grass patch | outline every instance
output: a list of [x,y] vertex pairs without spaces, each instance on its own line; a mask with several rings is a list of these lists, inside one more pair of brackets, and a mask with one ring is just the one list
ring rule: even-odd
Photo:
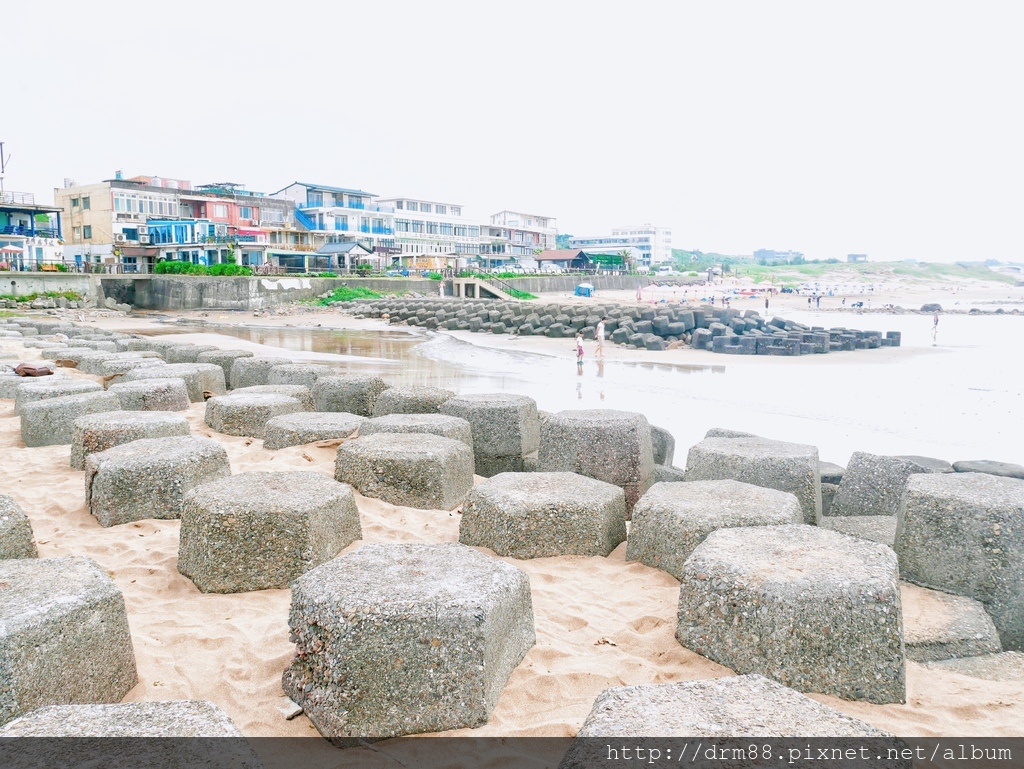
[[40,298],[64,298],[70,301],[79,301],[83,298],[78,292],[70,290],[60,291],[61,292],[49,291],[40,293],[36,292],[16,295],[10,294],[0,294],[0,299],[22,303],[30,302]]
[[374,299],[382,297],[380,293],[364,287],[353,287],[343,286],[333,290],[330,296],[324,298],[318,299],[315,303],[321,306],[325,306],[335,302],[348,301],[359,299]]
[[528,300],[537,299],[537,296],[525,291],[510,287],[502,289],[513,298],[521,300]]

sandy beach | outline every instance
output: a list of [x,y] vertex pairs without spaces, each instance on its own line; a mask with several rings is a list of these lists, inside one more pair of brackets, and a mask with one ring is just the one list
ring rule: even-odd
[[[80,554],[94,559],[106,569],[125,596],[140,680],[125,700],[209,699],[223,708],[246,736],[314,736],[316,732],[304,715],[288,721],[277,708],[282,704],[281,675],[295,649],[288,639],[289,590],[270,590],[234,595],[203,595],[176,568],[179,522],[150,520],[103,529],[84,505],[83,473],[68,467],[68,446],[25,448],[11,400],[0,401],[0,444],[5,462],[0,492],[12,496],[31,519],[41,558]],[[508,682],[486,726],[446,734],[490,736],[573,736],[583,722],[596,696],[610,686],[692,680],[730,675],[731,671],[683,648],[674,639],[678,582],[666,573],[625,560],[625,543],[606,558],[559,557],[522,561],[504,558],[530,575],[538,641]],[[937,670],[907,662],[907,704],[880,706],[812,694],[817,700],[892,733],[907,736],[1018,736],[1024,723],[1024,681],[995,682]],[[458,540],[459,512],[416,510],[358,496],[364,538],[348,550],[373,542],[454,542]],[[195,403],[186,413],[194,434],[211,437],[226,448],[234,473],[261,470],[311,470],[333,477],[334,449],[305,446],[269,452],[260,441],[216,434],[203,423],[204,405]],[[322,312],[259,318],[211,312],[192,316],[208,322],[243,322],[252,327],[280,325],[383,329],[387,324]],[[721,364],[721,356],[688,350],[647,353],[608,347],[608,360],[653,358],[700,366]],[[852,355],[840,365],[894,366],[924,353],[909,347]],[[150,318],[127,317],[96,320],[97,327],[124,330],[167,329]],[[468,341],[501,349],[521,345],[526,341],[462,333]],[[565,340],[530,339],[531,351],[564,355]],[[928,620],[909,592],[902,607],[907,626]],[[221,336],[189,334],[190,340],[244,348],[247,344]],[[800,309],[800,298],[778,298],[778,311]],[[678,436],[677,464],[681,464],[688,444]],[[797,367],[822,365],[811,358],[791,361]],[[324,742],[323,760],[329,764],[336,751]],[[0,346],[3,351],[23,350],[8,338]],[[1011,300],[1021,301],[1022,289],[1008,290]],[[310,360],[316,353],[280,354]],[[970,295],[969,301],[1003,299]],[[36,350],[27,350],[25,359],[39,358]],[[1024,318],[1007,318],[1005,322],[1024,324]],[[72,370],[72,377],[98,379]],[[884,326],[885,317],[877,316],[874,325]]]

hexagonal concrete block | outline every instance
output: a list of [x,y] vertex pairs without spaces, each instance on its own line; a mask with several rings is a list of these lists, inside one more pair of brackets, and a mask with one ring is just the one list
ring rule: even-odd
[[26,404],[48,399],[94,392],[100,392],[104,389],[101,384],[90,380],[52,377],[29,378],[19,378],[20,384],[14,394],[14,407],[16,413],[20,413],[22,407]]
[[676,638],[682,645],[739,673],[760,673],[795,689],[876,703],[905,702],[906,692],[902,619],[897,559],[891,548],[816,527],[801,525],[724,528],[711,533],[684,564],[681,581]]
[[377,417],[392,414],[426,414],[439,413],[442,405],[456,396],[455,392],[447,389],[430,387],[393,387],[386,390],[379,395],[374,406],[373,416]]
[[38,558],[0,560],[0,668],[4,672],[0,696],[0,725],[44,705],[117,702],[137,683],[136,668],[123,597],[108,575],[93,561],[83,557]]
[[631,512],[638,499],[654,482],[654,463],[650,426],[643,414],[607,409],[566,410],[550,416],[543,424],[540,450],[538,456],[538,468],[543,471],[573,472],[617,485],[625,490],[627,512]]
[[473,453],[463,442],[428,434],[400,434],[378,433],[343,443],[338,449],[334,479],[351,485],[361,494],[394,504],[425,509],[450,510],[462,503],[473,484]]
[[799,502],[793,494],[730,480],[654,484],[640,499],[633,510],[631,529],[627,545],[626,559],[666,571],[677,579],[681,579],[685,562],[695,548],[712,532],[722,528],[795,524],[802,523],[803,517]]
[[200,403],[206,400],[206,394],[223,395],[226,391],[223,369],[215,364],[197,363],[183,363],[181,364],[169,364],[164,366],[135,369],[124,374],[122,381],[137,381],[141,379],[149,379],[182,378],[186,383],[190,400],[195,403]]
[[255,394],[234,391],[230,394],[211,398],[206,402],[205,423],[212,429],[222,434],[260,438],[264,437],[267,422],[274,417],[303,411],[302,405],[297,399],[284,395],[271,393]]
[[[211,702],[198,700],[180,700],[90,705],[56,705],[41,707],[9,723],[0,730],[0,737],[99,738],[132,738],[131,754],[137,766],[185,766],[182,760],[188,756],[189,743],[193,741],[200,752],[190,754],[196,766],[208,762],[210,744],[198,739],[173,741],[178,743],[177,748],[163,739],[160,746],[153,745],[162,755],[143,755],[145,738],[201,738],[242,737],[241,733],[223,710]],[[76,761],[68,766],[116,765],[112,760],[115,749],[111,744],[108,762],[95,763],[95,758],[82,761],[74,739],[64,739],[62,758],[66,760],[74,753]],[[224,766],[223,761],[236,746],[224,740],[217,749],[217,766]],[[36,740],[33,748],[46,750],[46,745]],[[221,754],[221,747],[230,752]]]
[[284,692],[299,704],[321,734],[339,745],[403,735],[477,726],[486,722],[509,676],[536,641],[528,576],[523,571],[458,544],[372,544],[332,560],[306,573],[293,584],[289,622],[298,653],[283,676]]
[[689,449],[686,470],[687,481],[731,479],[792,493],[799,499],[804,515],[804,524],[819,525],[821,517],[821,485],[818,466],[818,450],[813,446],[772,440],[756,437],[738,437],[734,438],[706,438]]
[[396,413],[367,420],[360,428],[360,434],[367,435],[378,433],[427,433],[458,440],[473,448],[472,428],[466,420],[456,417],[439,414],[410,414]]
[[188,435],[191,431],[185,416],[163,412],[114,411],[83,416],[75,420],[70,455],[70,465],[73,469],[84,470],[86,456],[123,444],[144,438],[170,437]]
[[286,359],[278,357],[253,357],[240,357],[232,361],[229,378],[233,389],[269,384],[269,373],[272,368],[290,362]]
[[20,413],[22,439],[27,447],[34,447],[65,444],[72,443],[75,419],[86,415],[120,410],[120,403],[117,394],[99,391],[48,399],[24,404]]
[[313,388],[314,401],[317,411],[332,412],[345,412],[367,417],[372,416],[376,401],[380,394],[388,389],[389,385],[379,377],[367,374],[347,374],[341,375],[319,377]]
[[254,357],[253,353],[249,351],[229,349],[217,349],[199,353],[195,362],[213,364],[221,367],[224,372],[225,378],[225,384],[228,389],[233,389],[235,386],[230,377],[231,371],[234,361],[240,358],[249,358]]
[[[969,657],[1001,652],[1002,648],[997,631],[983,604],[970,598],[921,587],[905,582],[901,584],[901,596],[904,602],[904,639],[907,659],[917,662],[927,662],[955,658]],[[905,607],[913,607],[911,612]]]
[[472,489],[465,502],[459,532],[459,541],[466,545],[487,547],[499,555],[522,559],[567,555],[606,556],[626,538],[626,513],[624,492],[617,486],[573,473],[557,472],[503,473],[493,476]]
[[227,453],[220,445],[208,438],[191,436],[141,439],[86,457],[85,474],[86,503],[91,513],[105,527],[146,519],[179,519],[184,494],[192,488],[231,474]]
[[234,395],[249,394],[262,394],[271,393],[296,398],[302,405],[304,411],[315,411],[315,405],[311,389],[303,385],[254,385],[249,387],[237,388],[228,394]]
[[316,381],[321,377],[334,375],[338,374],[338,369],[327,365],[307,363],[284,363],[269,369],[267,385],[300,385],[312,389]]
[[204,592],[231,593],[287,587],[291,581],[310,569],[333,558],[345,547],[361,537],[359,514],[351,488],[318,473],[301,472],[249,472],[222,478],[193,488],[185,495],[181,513],[178,570]]
[[837,490],[829,512],[833,516],[865,516],[896,515],[908,480],[914,474],[927,472],[921,465],[909,459],[899,457],[875,455],[864,452],[854,452]]
[[122,411],[186,411],[191,405],[187,384],[179,377],[162,379],[150,379],[127,382],[115,382],[108,387],[108,391],[118,396]]
[[267,421],[264,431],[264,448],[274,450],[321,441],[348,438],[356,434],[367,421],[367,418],[341,412],[297,412],[273,417]]
[[524,396],[497,393],[462,395],[444,402],[439,410],[442,414],[462,418],[470,423],[472,431],[476,474],[488,477],[503,472],[521,472],[527,469],[526,456],[538,450],[540,438],[540,424],[535,400]]
[[37,558],[38,554],[30,521],[17,503],[11,498],[5,495],[0,495],[0,559]]
[[949,474],[917,474],[908,480],[898,518],[895,547],[904,579],[923,586],[970,597],[982,602],[993,619],[1003,645],[1007,650],[1024,650],[1024,484],[1024,480],[978,473],[955,473]]

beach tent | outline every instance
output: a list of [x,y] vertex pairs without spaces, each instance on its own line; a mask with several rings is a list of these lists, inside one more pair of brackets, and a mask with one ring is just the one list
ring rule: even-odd
[[591,297],[594,291],[594,285],[587,283],[582,283],[577,285],[574,294],[577,296]]

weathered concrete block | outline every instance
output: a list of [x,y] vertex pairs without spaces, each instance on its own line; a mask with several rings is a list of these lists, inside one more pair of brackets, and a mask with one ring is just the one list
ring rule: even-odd
[[120,403],[116,394],[100,391],[58,397],[24,404],[20,411],[21,432],[24,443],[28,447],[68,444],[72,443],[74,421],[81,416],[103,412],[120,410]]
[[396,413],[367,420],[360,428],[362,436],[377,433],[428,433],[460,441],[473,449],[473,440],[471,426],[465,419],[441,414]]
[[364,417],[342,412],[297,412],[273,417],[267,421],[264,430],[264,448],[274,450],[321,441],[348,438],[357,432],[368,420]]
[[300,385],[312,389],[315,383],[320,377],[336,375],[339,370],[328,365],[305,363],[286,363],[270,368],[267,385]]
[[121,409],[125,411],[186,411],[190,405],[189,393],[185,380],[178,376],[164,379],[149,379],[126,382],[115,382],[108,387],[107,391],[116,394],[120,402]]
[[90,380],[49,377],[34,378],[24,377],[17,377],[20,384],[14,392],[15,412],[19,413],[25,404],[49,399],[94,392],[103,392],[102,384]]
[[465,419],[471,425],[476,474],[488,477],[503,472],[520,472],[526,469],[526,456],[538,450],[540,439],[540,423],[538,418],[536,402],[529,397],[500,393],[462,395],[447,401],[441,406],[440,413]]
[[221,367],[213,364],[195,363],[187,364],[169,364],[164,366],[135,369],[124,374],[122,381],[135,381],[146,379],[180,378],[184,380],[188,389],[190,401],[201,404],[206,398],[206,393],[221,395],[227,391]]
[[367,374],[348,374],[346,375],[319,377],[313,388],[314,401],[317,411],[345,412],[367,417],[372,416],[376,401],[380,394],[390,387],[379,377]]
[[675,440],[669,431],[664,428],[651,425],[651,438],[653,458],[656,465],[670,466],[673,464],[675,447]]
[[731,480],[716,480],[679,483],[658,483],[651,487],[639,500],[633,510],[630,534],[627,545],[626,559],[664,570],[678,579],[682,577],[685,562],[695,548],[712,532],[721,528],[794,524],[803,523],[803,515],[799,502],[793,494]]
[[822,484],[830,484],[836,486],[840,484],[845,473],[845,467],[829,462],[819,461],[819,476]]
[[113,411],[79,417],[74,421],[69,465],[75,470],[84,470],[86,456],[123,444],[145,438],[171,437],[189,435],[190,431],[188,420],[183,416],[165,412]]
[[568,410],[554,414],[543,423],[538,468],[544,471],[573,472],[620,486],[625,492],[627,512],[631,511],[637,500],[653,484],[654,464],[650,425],[642,414],[608,409]]
[[256,385],[237,389],[228,394],[234,395],[247,394],[260,394],[271,393],[296,398],[302,405],[304,411],[315,411],[315,405],[311,389],[302,385]]
[[183,495],[193,487],[230,475],[231,471],[226,451],[212,440],[198,436],[142,439],[87,456],[85,468],[85,497],[90,512],[105,527],[146,519],[171,519],[180,517]]
[[[885,737],[885,733],[866,723],[853,718],[760,675],[749,674],[736,676],[662,684],[626,686],[607,689],[598,696],[589,715],[558,769],[587,769],[608,760],[607,747],[594,738],[637,737],[680,738],[697,737],[714,738],[799,736],[808,738]],[[748,766],[766,766],[755,758]],[[738,763],[727,760],[726,765],[736,767]],[[911,769],[908,760],[904,768]]]
[[486,722],[511,673],[536,641],[528,576],[521,570],[459,544],[370,544],[307,572],[293,584],[289,622],[298,653],[283,676],[284,692],[302,706],[319,733],[337,744],[357,744],[360,739],[383,739],[402,735],[478,726]]
[[864,452],[854,452],[840,483],[830,511],[833,516],[877,515],[896,515],[909,476],[925,471],[920,464],[904,458],[874,455]]
[[606,556],[626,539],[626,513],[624,492],[619,487],[577,474],[564,472],[500,473],[472,488],[465,502],[459,532],[459,541],[466,545],[488,547],[499,555],[522,559],[567,555]]
[[892,547],[895,541],[897,517],[893,515],[872,516],[865,515],[861,516],[823,516],[820,523],[821,526],[850,536],[857,537],[880,543]]
[[1009,463],[986,460],[972,460],[970,461],[957,461],[952,464],[954,471],[960,473],[982,473],[1019,479],[1024,479],[1024,466]]
[[267,422],[274,417],[302,411],[304,406],[296,399],[285,395],[271,393],[253,394],[234,391],[230,394],[214,397],[206,401],[205,423],[215,431],[229,435],[263,438]]
[[896,455],[896,458],[910,462],[915,468],[915,472],[950,473],[954,472],[953,466],[945,460],[929,457],[914,455]]
[[902,617],[896,556],[889,547],[811,526],[791,525],[720,529],[710,534],[692,553],[682,571],[676,638],[682,645],[740,673],[760,673],[800,691],[810,691],[877,703],[904,702],[906,697]]
[[0,667],[3,671],[3,685],[0,689],[0,724],[44,705],[119,701],[137,682],[134,654],[122,594],[98,564],[84,557],[0,559],[0,651]]
[[923,586],[973,598],[983,603],[995,622],[1004,649],[1024,651],[1024,481],[980,473],[954,473],[950,474],[917,474],[909,479],[899,514],[895,547],[904,579]]
[[0,560],[5,559],[36,558],[38,554],[30,521],[14,500],[8,496],[0,495]]
[[1014,681],[1024,682],[1024,653],[1009,651],[972,657],[931,662],[925,666],[931,669],[949,671],[981,679],[1003,682]]
[[359,515],[351,488],[316,472],[251,472],[221,478],[193,488],[185,495],[181,513],[181,529],[177,569],[204,592],[229,593],[288,587],[290,582],[310,569],[333,558],[345,547],[361,537]]
[[818,452],[816,447],[754,437],[708,438],[689,449],[686,470],[687,480],[706,480],[733,479],[760,486],[793,493],[801,503],[805,523],[812,525],[820,524],[821,512],[821,494],[818,470]]
[[705,438],[756,438],[761,437],[750,433],[726,428],[710,428],[705,435]]
[[237,357],[231,364],[229,379],[234,390],[242,388],[269,384],[269,373],[276,366],[288,363],[288,359],[276,357]]
[[198,356],[203,353],[220,350],[216,346],[208,345],[185,344],[165,348],[162,352],[163,356],[167,363],[171,364],[188,363],[194,363],[198,362]]
[[655,465],[654,479],[654,483],[681,482],[685,482],[685,471],[679,468],[673,466]]
[[225,375],[225,382],[228,389],[233,389],[235,386],[230,377],[231,369],[234,361],[240,358],[249,358],[254,357],[253,353],[249,351],[228,349],[216,349],[199,353],[195,362],[213,364],[221,367]]
[[473,451],[461,441],[428,434],[395,434],[379,433],[343,443],[338,449],[334,479],[351,485],[363,495],[383,500],[392,504],[428,509],[450,510],[462,503],[473,484]]
[[442,405],[456,396],[455,392],[447,389],[430,387],[392,387],[380,393],[374,405],[373,416],[377,417],[393,414],[428,414],[439,413]]
[[995,653],[1002,651],[997,630],[982,604],[970,598],[924,588],[908,583],[901,583],[901,592],[905,607],[913,606],[913,613],[904,609],[904,639],[907,659],[918,662],[925,662]]

